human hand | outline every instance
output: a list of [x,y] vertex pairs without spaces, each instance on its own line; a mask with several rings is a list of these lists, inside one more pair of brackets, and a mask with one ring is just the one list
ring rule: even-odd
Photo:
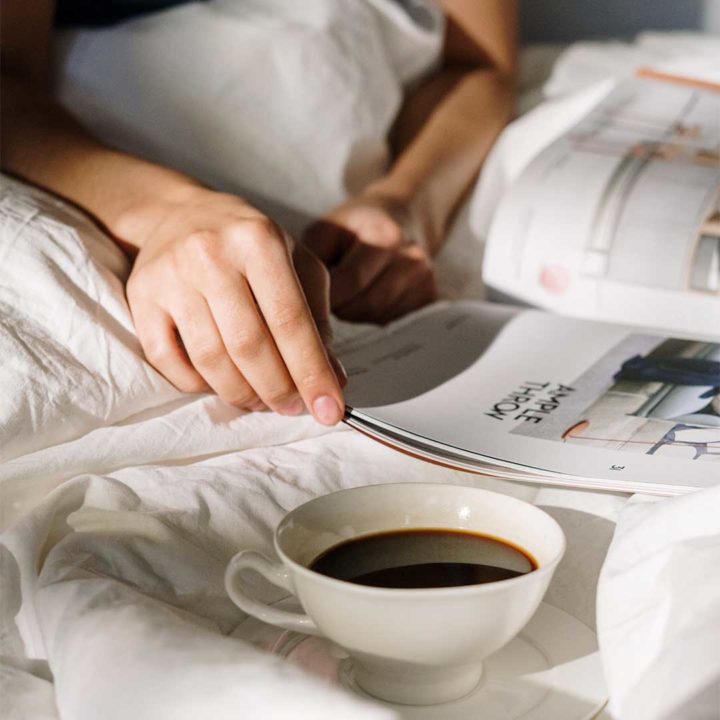
[[147,358],[168,380],[184,392],[215,391],[222,399],[245,410],[270,409],[285,415],[298,415],[306,406],[319,422],[330,425],[342,420],[344,408],[339,366],[326,349],[329,333],[328,277],[323,265],[264,215],[234,196],[194,187],[178,201],[149,203],[126,213],[119,226],[121,236],[139,238],[141,247],[125,289],[136,329]]
[[345,203],[308,228],[303,239],[304,244],[322,260],[330,271],[330,299],[333,312],[340,318],[358,322],[365,321],[385,323],[434,301],[437,295],[430,256],[412,237],[418,233],[412,229],[408,211],[399,203],[379,194],[368,193]]

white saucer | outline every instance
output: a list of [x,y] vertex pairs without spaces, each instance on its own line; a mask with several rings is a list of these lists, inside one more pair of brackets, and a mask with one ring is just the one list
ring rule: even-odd
[[[345,651],[325,639],[283,630],[249,617],[235,629],[233,636],[285,658],[331,684],[342,685],[362,696],[394,709],[399,717],[409,720],[592,720],[605,705],[607,697],[595,635],[589,628],[572,616],[544,602],[525,628],[506,646],[485,660],[483,679],[477,689],[459,700],[441,705],[425,706],[392,705],[371,697],[355,685],[352,675],[352,665]],[[275,605],[289,611],[299,611],[300,607],[294,598],[286,598]]]

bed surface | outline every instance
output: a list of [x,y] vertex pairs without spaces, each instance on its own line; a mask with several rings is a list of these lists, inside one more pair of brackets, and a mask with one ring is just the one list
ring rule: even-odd
[[[720,679],[720,658],[712,649],[720,631],[720,581],[705,571],[720,564],[720,489],[662,502],[619,494],[564,490],[472,477],[415,461],[344,428],[328,430],[308,419],[241,413],[211,396],[182,397],[143,360],[125,302],[121,282],[129,270],[118,250],[91,223],[53,199],[5,177],[0,192],[0,253],[4,276],[0,288],[0,355],[13,359],[0,367],[0,490],[2,494],[2,573],[0,693],[9,702],[9,718],[96,720],[267,718],[388,718],[388,710],[324,686],[296,669],[231,637],[243,616],[224,593],[223,574],[227,562],[241,547],[271,552],[271,531],[286,512],[314,495],[356,485],[394,481],[424,481],[472,484],[508,493],[544,507],[564,527],[570,548],[546,599],[597,630],[617,720],[663,720],[669,708],[708,709]],[[467,258],[478,260],[493,203],[535,150],[532,142],[513,142],[532,125],[547,134],[558,131],[557,116],[544,105],[508,129],[440,261],[441,281],[466,298],[483,294]],[[627,72],[629,66],[705,43],[697,36],[648,36],[635,46],[577,45],[560,58],[545,89],[555,102],[573,102],[574,92],[598,80]],[[528,49],[524,59],[526,109],[540,100],[539,86],[559,53],[556,47]],[[370,329],[337,324],[338,341]],[[258,583],[257,595],[271,601],[279,598],[277,590]]]

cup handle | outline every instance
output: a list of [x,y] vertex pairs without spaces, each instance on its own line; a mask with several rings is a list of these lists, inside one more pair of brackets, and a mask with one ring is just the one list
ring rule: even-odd
[[295,590],[289,574],[283,565],[272,561],[261,553],[251,550],[245,550],[232,557],[225,574],[225,588],[233,602],[245,612],[267,623],[300,633],[315,635],[322,635],[311,618],[306,614],[284,611],[259,602],[248,595],[242,587],[239,574],[243,570],[248,569],[253,570],[275,585],[282,587],[295,594]]

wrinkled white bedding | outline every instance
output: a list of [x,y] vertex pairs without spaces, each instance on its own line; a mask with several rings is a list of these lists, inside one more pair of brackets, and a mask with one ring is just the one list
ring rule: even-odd
[[[565,493],[501,481],[480,480],[412,460],[345,429],[328,431],[307,418],[291,419],[262,414],[244,415],[212,397],[182,398],[146,365],[128,337],[129,318],[116,277],[99,266],[87,264],[83,273],[72,274],[78,259],[73,251],[82,242],[91,256],[99,249],[110,250],[106,239],[88,224],[55,232],[48,200],[7,179],[2,186],[2,246],[5,269],[1,299],[16,308],[0,340],[2,357],[12,357],[17,340],[32,347],[38,361],[4,365],[3,391],[18,405],[30,385],[39,389],[26,414],[6,415],[2,427],[35,438],[34,451],[11,453],[0,468],[3,503],[3,570],[2,637],[6,663],[2,672],[16,718],[45,699],[45,716],[74,718],[185,718],[268,717],[382,717],[310,682],[275,660],[226,637],[243,617],[225,595],[222,579],[225,563],[241,546],[270,551],[271,530],[287,510],[318,493],[361,484],[391,481],[438,481],[480,484],[545,504],[564,525],[573,545],[552,592],[552,601],[593,624],[594,585],[612,530],[612,518],[625,501],[621,496]],[[88,428],[64,424],[63,391],[67,384],[82,399]],[[75,298],[95,293],[115,299],[103,317],[78,315]],[[42,280],[30,296],[24,292],[26,273],[32,271]],[[49,337],[25,332],[33,316]],[[57,387],[52,381],[59,362],[68,368],[68,383],[57,369]],[[140,382],[144,409],[131,404]],[[73,335],[84,340],[71,345],[66,340]],[[114,361],[128,352],[125,366]],[[111,426],[106,417],[123,417]],[[272,599],[272,589],[257,587]]]
[[[540,504],[558,519],[568,536],[569,550],[546,599],[594,626],[595,588],[618,519],[620,524],[602,572],[598,595],[598,630],[616,718],[624,720],[706,719],[719,697],[720,657],[711,651],[720,637],[720,579],[711,569],[720,566],[720,489],[662,502],[628,502],[624,495],[562,490],[471,477],[412,460],[346,429],[326,430],[309,419],[242,414],[212,397],[182,397],[143,361],[123,298],[121,279],[128,269],[118,251],[89,223],[45,196],[6,179],[0,192],[0,488],[2,499],[0,640],[3,717],[87,720],[222,720],[226,718],[386,718],[388,711],[328,688],[278,660],[227,636],[244,617],[226,597],[222,584],[224,565],[240,547],[271,551],[271,530],[286,511],[316,494],[361,484],[394,481],[436,481],[482,485]],[[451,259],[476,247],[466,238],[449,246]],[[276,590],[259,584],[256,591],[267,599],[278,597]],[[338,337],[355,330],[339,325]]]

